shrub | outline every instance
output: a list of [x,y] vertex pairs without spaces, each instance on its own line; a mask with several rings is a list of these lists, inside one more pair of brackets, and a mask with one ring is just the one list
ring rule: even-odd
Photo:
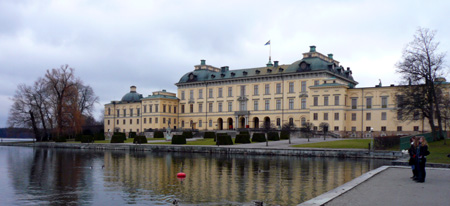
[[181,135],[173,135],[172,139],[171,144],[186,144],[186,140],[185,136]]
[[265,134],[263,133],[254,133],[252,137],[252,142],[266,142]]
[[58,142],[66,142],[66,137],[65,136],[61,136],[59,137],[55,137],[55,140],[53,141]]
[[207,138],[215,138],[216,137],[216,133],[214,132],[205,132],[204,136],[205,140]]
[[129,134],[128,138],[134,138],[136,135],[137,137],[136,132],[129,132]]
[[289,139],[290,137],[290,132],[288,131],[282,130],[280,134],[280,139]]
[[245,135],[249,135],[249,131],[240,131],[240,133],[238,134]]
[[400,136],[387,136],[383,137],[375,137],[374,140],[374,149],[379,150],[384,150],[392,148],[398,148],[400,144]]
[[217,145],[233,145],[233,142],[231,136],[224,133],[222,134],[217,136],[216,146]]
[[250,135],[248,134],[238,134],[240,135],[236,135],[235,142],[236,143],[251,143],[250,139]]
[[135,144],[141,144],[148,143],[147,138],[144,136],[135,136],[133,142]]
[[124,142],[126,138],[127,137],[123,134],[114,134],[111,138],[110,144],[111,143],[124,143]]
[[81,143],[93,143],[94,141],[94,137],[90,135],[82,135],[81,139]]
[[161,131],[155,131],[154,134],[154,138],[164,138],[164,133]]
[[183,131],[182,135],[187,139],[192,138],[193,138],[193,133],[190,131]]
[[277,141],[281,140],[280,139],[278,132],[269,132],[268,135],[268,140]]

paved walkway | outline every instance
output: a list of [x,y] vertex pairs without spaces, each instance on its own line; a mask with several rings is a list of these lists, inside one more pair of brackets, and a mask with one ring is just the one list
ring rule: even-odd
[[450,204],[450,169],[434,168],[426,168],[427,176],[425,183],[416,183],[410,179],[411,173],[410,167],[388,166],[384,166],[371,171],[337,188],[299,205],[301,206],[322,205],[330,206],[359,205],[368,205],[372,206],[377,205],[448,205]]

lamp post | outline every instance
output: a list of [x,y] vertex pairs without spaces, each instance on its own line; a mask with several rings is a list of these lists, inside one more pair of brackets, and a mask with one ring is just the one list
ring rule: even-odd
[[374,147],[374,141],[373,132],[373,128],[370,128],[370,132],[369,130],[370,134],[371,138],[372,136],[371,143],[371,151],[373,151]]

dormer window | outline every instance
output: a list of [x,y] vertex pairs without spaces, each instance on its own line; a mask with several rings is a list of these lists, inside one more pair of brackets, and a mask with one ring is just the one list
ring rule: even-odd
[[256,74],[260,74],[260,70],[256,70],[256,72],[255,70]]
[[267,69],[267,73],[271,73],[273,71],[271,69]]
[[231,76],[235,76],[235,73],[233,72],[231,72]]
[[215,77],[215,75],[212,74],[211,77],[213,80]]
[[247,71],[243,71],[243,75],[247,75],[249,73]]
[[279,68],[279,72],[283,72],[285,70],[283,68]]
[[222,79],[224,76],[225,78],[225,74],[221,74]]

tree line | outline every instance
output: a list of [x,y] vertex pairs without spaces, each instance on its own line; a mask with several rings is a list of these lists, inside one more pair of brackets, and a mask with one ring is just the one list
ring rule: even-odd
[[13,98],[13,104],[9,112],[8,123],[8,127],[25,128],[31,128],[37,141],[42,141],[55,140],[60,137],[74,135],[82,132],[83,125],[96,120],[91,116],[94,109],[94,105],[98,103],[98,99],[93,90],[89,85],[85,85],[80,79],[75,76],[74,69],[65,64],[60,67],[47,70],[44,77],[40,77],[31,85],[19,84]]

